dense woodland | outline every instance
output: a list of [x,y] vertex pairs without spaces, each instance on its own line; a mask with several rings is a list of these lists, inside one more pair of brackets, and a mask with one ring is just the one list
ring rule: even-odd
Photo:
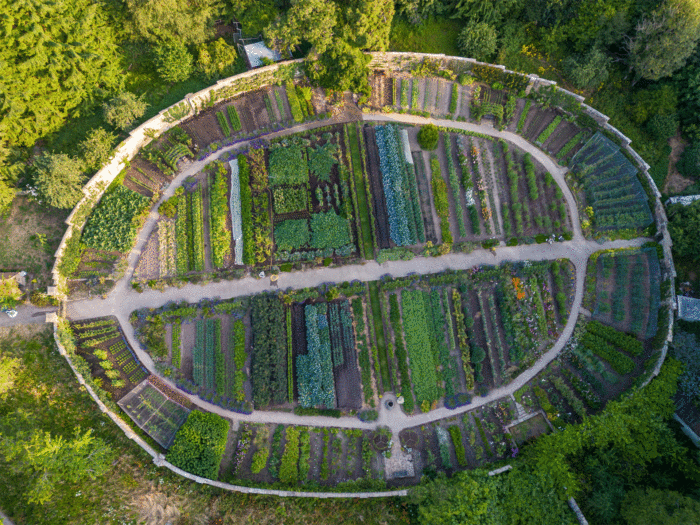
[[50,3],[3,1],[0,51],[4,72],[0,87],[0,205],[5,208],[12,200],[12,187],[36,187],[43,201],[70,209],[79,195],[74,190],[105,161],[124,132],[184,95],[245,68],[233,45],[231,21],[240,21],[245,36],[263,35],[269,45],[296,57],[308,55],[307,74],[313,82],[332,89],[367,91],[365,50],[409,50],[461,54],[550,77],[585,94],[596,108],[612,117],[612,122],[633,139],[635,147],[657,172],[668,172],[668,140],[680,130],[689,145],[677,166],[681,173],[697,183],[700,129],[699,107],[700,57],[695,47],[700,36],[700,6],[691,0],[540,0],[532,3],[521,0],[399,0],[394,7],[392,1],[346,0],[230,0],[173,1],[165,5],[154,0],[105,1],[67,0]]

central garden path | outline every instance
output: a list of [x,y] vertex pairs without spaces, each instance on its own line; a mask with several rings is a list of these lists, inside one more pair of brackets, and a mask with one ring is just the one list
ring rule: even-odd
[[[462,270],[485,264],[498,264],[509,261],[531,260],[536,261],[564,258],[571,260],[576,267],[576,289],[569,319],[558,340],[534,365],[506,386],[490,391],[488,396],[475,398],[471,404],[452,411],[444,408],[409,417],[396,408],[390,414],[381,406],[379,421],[372,423],[364,423],[353,417],[334,418],[318,416],[298,416],[292,413],[269,411],[255,411],[249,415],[238,414],[208,403],[195,396],[185,394],[194,405],[229,418],[243,421],[298,425],[372,429],[380,425],[387,425],[396,435],[403,429],[424,424],[468,411],[513,393],[546,367],[560,352],[573,332],[583,299],[585,274],[588,257],[597,250],[640,246],[650,239],[640,238],[629,241],[614,241],[601,244],[583,239],[560,243],[498,248],[495,256],[491,252],[481,249],[468,254],[455,253],[433,258],[418,257],[410,261],[390,261],[380,265],[375,261],[333,268],[323,268],[285,274],[280,278],[281,289],[287,288],[296,289],[316,286],[326,282],[338,282],[354,280],[371,281],[387,274],[397,277],[415,273],[425,274],[438,273],[449,269]],[[270,289],[269,279],[248,278],[203,285],[190,284],[180,288],[170,288],[163,292],[150,290],[140,294],[129,287],[116,288],[107,298],[70,302],[67,307],[68,317],[73,320],[88,319],[98,316],[113,315],[117,317],[129,343],[149,371],[156,372],[154,360],[141,348],[128,317],[132,311],[141,308],[156,308],[172,301],[184,301],[196,303],[206,298],[226,299],[258,293]]]
[[[495,254],[480,248],[469,254],[454,253],[432,258],[417,257],[409,261],[393,261],[382,264],[373,261],[334,268],[321,268],[282,274],[279,279],[279,289],[297,289],[317,286],[325,282],[362,281],[376,280],[387,274],[398,277],[413,273],[424,274],[438,273],[447,270],[464,270],[481,265],[498,264],[509,261],[570,259],[576,268],[576,287],[570,316],[558,340],[534,365],[506,386],[490,391],[487,396],[474,398],[472,404],[453,410],[442,408],[423,414],[407,416],[397,407],[390,411],[380,405],[378,421],[371,423],[364,423],[353,417],[332,418],[319,416],[298,416],[289,412],[255,411],[249,415],[241,415],[208,403],[195,396],[184,394],[197,406],[231,419],[253,422],[330,427],[373,429],[380,425],[389,427],[395,436],[403,429],[424,424],[465,412],[512,394],[545,368],[565,346],[574,330],[583,299],[586,268],[589,256],[597,250],[640,246],[649,240],[640,238],[629,241],[614,241],[601,244],[585,239],[581,230],[576,202],[564,179],[566,169],[559,166],[546,154],[516,134],[496,130],[490,126],[396,114],[363,114],[365,120],[391,121],[415,125],[432,122],[441,126],[503,138],[528,152],[543,164],[561,187],[571,213],[573,229],[573,240],[560,243],[497,248]],[[130,281],[139,256],[157,222],[159,204],[170,197],[186,178],[199,172],[208,164],[234,150],[248,148],[249,140],[223,149],[204,160],[186,164],[164,193],[150,214],[128,259],[128,266],[124,276],[106,298],[70,302],[67,306],[67,315],[72,321],[110,315],[117,317],[129,343],[148,370],[155,373],[155,364],[136,339],[129,317],[132,311],[142,308],[156,308],[173,301],[196,303],[207,298],[228,299],[262,292],[270,288],[269,280],[250,277],[234,281],[225,281],[201,285],[189,284],[179,288],[170,288],[162,292],[151,290],[139,293],[131,288]],[[295,127],[267,135],[271,138],[328,125],[329,120]],[[346,121],[339,118],[334,123]]]

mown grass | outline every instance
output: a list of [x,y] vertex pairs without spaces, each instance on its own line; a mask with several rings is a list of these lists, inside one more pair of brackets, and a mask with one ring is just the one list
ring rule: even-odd
[[402,17],[396,16],[393,20],[390,35],[389,51],[403,51],[429,53],[443,53],[449,55],[460,55],[457,45],[457,38],[462,25],[458,20],[430,18],[417,25],[412,24]]

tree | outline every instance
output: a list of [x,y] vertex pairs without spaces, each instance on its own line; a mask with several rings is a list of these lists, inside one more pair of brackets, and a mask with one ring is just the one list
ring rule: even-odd
[[6,181],[0,178],[0,214],[7,210],[13,201],[15,195],[15,191],[13,187],[9,185]]
[[502,22],[504,18],[516,18],[517,13],[513,13],[520,10],[522,4],[521,0],[458,0],[451,18],[460,18],[468,21],[481,22],[494,26],[498,26]]
[[384,51],[388,48],[390,31],[394,13],[394,0],[350,0],[343,9],[341,15],[343,19],[339,36],[355,47],[369,51]]
[[[82,115],[85,104],[121,88],[125,78],[120,61],[116,24],[110,24],[109,8],[107,3],[88,0],[58,0],[47,3],[42,0],[0,0],[2,23],[0,43],[0,60],[2,72],[0,82],[0,150],[9,143],[15,146],[32,146],[36,140],[57,130],[70,118]],[[3,178],[10,184],[15,178],[4,173]]]
[[80,144],[80,148],[86,168],[94,170],[98,170],[104,166],[113,156],[113,146],[117,138],[115,134],[111,133],[100,127],[90,130],[85,138]]
[[457,42],[459,48],[463,55],[472,58],[483,61],[487,61],[496,51],[498,36],[496,30],[491,26],[484,22],[469,21],[464,27],[459,34]]
[[82,434],[78,426],[72,440],[67,440],[62,436],[53,436],[48,432],[36,430],[30,434],[20,433],[13,439],[3,439],[3,449],[6,460],[16,472],[28,472],[31,477],[28,502],[43,504],[51,499],[55,484],[62,482],[75,483],[86,478],[93,480],[102,475],[109,469],[113,454],[111,450],[102,439],[94,437],[91,428]]
[[371,57],[342,40],[336,40],[323,54],[312,53],[308,56],[305,65],[307,74],[310,80],[315,84],[330,90],[339,91],[350,91],[369,94],[371,89],[368,82],[368,65]]
[[309,42],[315,49],[316,53],[323,54],[334,42],[334,29],[337,23],[338,9],[335,3],[325,0],[292,0],[292,4],[286,15],[270,26],[266,28],[264,33],[267,41],[276,49],[285,50],[300,44],[303,39]]
[[276,20],[280,13],[276,5],[275,0],[233,0],[233,7],[236,17],[242,26],[243,33],[247,36],[256,36],[260,34],[272,23]]
[[219,38],[214,42],[206,44],[201,44],[198,49],[198,60],[197,67],[209,78],[220,77],[224,77],[234,73],[235,69],[235,64],[238,57],[235,47],[228,45],[223,38]]
[[629,39],[627,44],[630,58],[630,69],[634,69],[638,77],[649,80],[656,80],[670,75],[684,65],[693,52],[700,37],[700,4],[694,0],[666,0],[664,3],[637,24],[635,35]]
[[135,36],[153,43],[178,42],[186,45],[191,44],[198,44],[209,39],[213,32],[213,20],[217,12],[214,0],[127,0],[126,4],[130,18],[128,27]]
[[671,490],[662,490],[651,488],[639,489],[631,491],[626,495],[622,503],[621,514],[628,525],[645,525],[651,523],[658,525],[682,525],[694,523],[700,523],[700,502]]
[[575,86],[580,89],[592,89],[601,85],[608,77],[608,67],[611,62],[611,58],[599,48],[595,47],[585,55],[571,55],[564,60],[563,67],[565,71]]
[[13,386],[18,370],[19,370],[20,360],[15,358],[7,357],[0,357],[0,397],[4,396]]
[[22,293],[15,279],[11,278],[0,279],[0,307],[14,308],[22,295]]
[[74,207],[83,195],[81,189],[85,178],[83,174],[83,165],[81,160],[64,154],[56,154],[44,153],[34,163],[34,180],[40,196],[51,206],[65,209]]
[[131,125],[133,121],[141,117],[145,112],[148,104],[139,97],[130,92],[123,92],[103,105],[105,120],[110,124],[115,127],[126,131]]
[[674,114],[670,115],[660,114],[655,114],[647,122],[646,127],[648,132],[657,140],[661,140],[666,141],[675,134],[679,124],[677,116]]
[[684,149],[676,166],[679,172],[683,175],[690,178],[700,179],[700,142],[695,142]]
[[398,0],[396,3],[396,12],[406,16],[413,24],[417,24],[432,14],[439,14],[447,11],[447,6],[443,5],[441,0]]
[[168,82],[181,82],[187,79],[191,75],[193,67],[193,58],[182,41],[176,40],[158,44],[154,50],[156,61],[156,68],[159,75],[162,79]]
[[635,6],[632,0],[577,0],[576,4],[571,8],[575,10],[575,14],[568,22],[565,28],[568,38],[573,41],[576,51],[582,53],[591,48],[600,47],[606,48],[619,43],[631,27],[631,12]]
[[421,127],[417,138],[420,145],[422,149],[429,150],[433,150],[437,148],[439,137],[439,131],[437,127],[433,124],[428,124]]
[[696,201],[688,206],[678,205],[672,206],[669,210],[669,223],[668,227],[673,243],[672,249],[674,257],[684,258],[692,262],[696,262],[700,261],[700,243],[696,232],[700,231],[700,201]]

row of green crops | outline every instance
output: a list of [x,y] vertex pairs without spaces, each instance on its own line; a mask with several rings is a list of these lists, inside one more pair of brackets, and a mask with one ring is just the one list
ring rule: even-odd
[[228,204],[228,181],[226,169],[224,164],[217,163],[212,186],[211,184],[210,213],[211,220],[209,227],[210,239],[210,243],[212,254],[212,263],[214,267],[219,268],[223,267],[226,256],[230,253],[231,243],[231,233],[228,228],[227,221],[229,213]]
[[411,373],[416,399],[423,411],[427,412],[438,398],[437,379],[434,366],[426,317],[426,309],[424,304],[422,292],[415,290],[407,290],[402,293],[403,324],[410,363]]
[[196,271],[203,271],[205,267],[205,253],[204,246],[203,217],[202,190],[201,187],[189,194],[188,197],[191,213],[190,218],[192,226],[192,235],[191,239],[193,259],[192,264],[192,269]]
[[376,140],[380,161],[380,168],[387,207],[390,237],[398,246],[414,245],[417,241],[415,217],[412,209],[411,194],[407,171],[404,165],[405,161],[399,143],[397,128],[391,125],[376,127]]
[[176,238],[176,265],[177,273],[181,275],[186,273],[189,269],[189,260],[188,251],[189,247],[188,238],[188,225],[187,202],[186,198],[182,197],[177,200]]
[[170,463],[190,473],[209,479],[217,480],[219,468],[227,442],[229,426],[228,422],[222,417],[216,414],[202,412],[195,410],[189,413],[189,417],[177,433],[174,441],[166,457]]
[[287,399],[288,390],[287,371],[287,358],[285,314],[283,306],[276,295],[263,294],[253,297],[251,301],[252,350],[251,376],[253,391],[253,400],[257,407],[268,406],[271,402],[278,403],[284,403]]
[[304,150],[299,146],[295,144],[285,145],[284,141],[271,145],[269,152],[269,183],[271,186],[284,185],[299,185],[308,183],[309,177],[309,171]]
[[361,373],[364,402],[370,406],[374,406],[374,393],[372,383],[372,378],[370,357],[370,353],[365,332],[365,321],[363,301],[359,298],[352,299],[352,308],[355,325],[355,338],[357,342],[357,348]]
[[308,190],[307,186],[302,185],[300,186],[278,186],[273,189],[273,204],[275,214],[283,214],[306,210],[308,207]]
[[442,242],[450,244],[454,241],[450,231],[449,212],[449,203],[447,191],[447,185],[442,176],[439,161],[436,155],[432,155],[430,160],[431,176],[431,182],[433,193],[433,197],[436,211],[440,220],[440,225]]
[[305,312],[307,347],[308,354],[297,356],[297,380],[300,406],[311,407],[322,405],[328,408],[334,408],[336,404],[331,347],[326,303],[316,305],[309,305],[305,307]]
[[136,235],[138,217],[142,215],[150,202],[148,198],[120,185],[113,190],[105,193],[100,201],[88,219],[82,235],[82,241],[89,247],[107,251],[118,251],[123,253],[130,249]]
[[365,178],[363,157],[361,155],[358,137],[358,130],[357,125],[346,125],[345,129],[347,140],[349,144],[350,158],[353,179],[355,210],[355,215],[359,218],[358,222],[361,242],[363,246],[363,254],[365,258],[373,255],[374,249],[372,233],[373,231],[373,226],[366,188],[367,179]]

